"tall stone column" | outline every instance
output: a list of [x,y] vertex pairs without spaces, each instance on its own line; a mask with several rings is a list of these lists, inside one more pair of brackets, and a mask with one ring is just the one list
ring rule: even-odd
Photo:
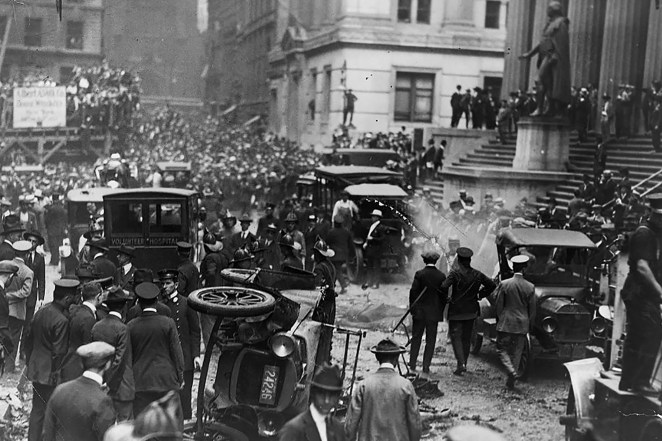
[[614,98],[619,84],[624,83],[631,84],[638,88],[642,85],[644,65],[646,52],[646,44],[650,9],[649,8],[650,0],[607,0],[601,57],[601,67],[599,85],[601,93],[607,93]]
[[570,56],[572,80],[572,85],[579,87],[586,87],[589,83],[595,86],[599,82],[602,45],[607,0],[569,0],[568,10],[570,43]]
[[659,10],[655,8],[655,2],[651,1],[646,48],[643,82],[643,87],[650,87],[651,82],[655,80],[662,80],[662,9]]
[[520,60],[518,56],[529,50],[531,46],[532,16],[534,9],[534,2],[531,0],[510,0],[508,7],[508,14],[506,18],[506,40],[504,58],[504,71],[501,98],[507,99],[510,92],[515,91],[519,89],[526,90],[528,86],[529,69],[530,63],[525,60]]
[[474,16],[474,1],[460,0],[448,0],[444,2],[444,19],[443,26],[462,27],[475,27]]

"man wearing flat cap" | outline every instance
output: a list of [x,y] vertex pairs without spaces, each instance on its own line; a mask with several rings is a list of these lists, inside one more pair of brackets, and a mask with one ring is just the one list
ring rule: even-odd
[[626,308],[627,322],[627,329],[623,352],[622,373],[619,388],[645,394],[659,394],[649,382],[655,365],[655,361],[662,338],[662,321],[660,313],[660,305],[662,301],[662,260],[659,256],[662,251],[662,193],[648,196],[650,213],[645,223],[637,228],[630,238],[629,272],[624,283],[621,293]]
[[18,349],[21,335],[25,321],[27,309],[27,301],[32,291],[32,287],[34,275],[33,271],[29,268],[25,262],[27,256],[31,248],[31,243],[23,240],[18,240],[13,243],[15,256],[12,262],[18,266],[18,271],[7,286],[5,290],[6,296],[9,306],[9,327],[14,347],[14,351],[8,355],[6,362],[6,370],[12,373],[15,369],[16,352]]
[[446,278],[445,274],[435,267],[440,255],[437,251],[424,251],[421,256],[425,265],[423,269],[416,272],[409,294],[409,301],[412,317],[412,335],[409,366],[412,371],[416,371],[417,360],[424,332],[426,343],[423,359],[423,374],[429,374],[435,347],[438,323],[443,320],[443,312],[446,305],[446,298],[441,294],[440,287]]
[[82,286],[82,304],[73,304],[69,309],[69,335],[67,359],[62,370],[62,381],[68,381],[73,380],[82,374],[83,370],[82,360],[77,356],[76,352],[79,347],[92,341],[92,329],[97,321],[97,309],[101,303],[102,288],[99,283],[93,281],[87,283]]
[[342,394],[343,384],[340,368],[336,365],[325,364],[318,367],[310,385],[310,404],[308,409],[301,414],[286,423],[279,432],[279,441],[310,441],[314,439],[333,441],[345,441],[344,427],[336,418],[331,415],[331,410],[336,407]]
[[109,394],[112,399],[118,422],[129,420],[133,418],[133,401],[135,397],[135,385],[132,366],[133,362],[130,338],[127,326],[123,320],[122,312],[130,298],[119,286],[112,286],[108,293],[105,302],[109,310],[108,316],[94,324],[92,331],[92,341],[104,341],[114,347],[115,353],[110,367],[106,375],[109,390]]
[[172,318],[175,322],[184,360],[184,386],[180,393],[184,419],[192,419],[191,394],[195,367],[200,367],[202,363],[200,357],[200,341],[201,329],[198,314],[188,305],[185,297],[178,293],[177,288],[178,270],[160,270],[158,274],[162,289],[161,294],[163,301],[170,309]]
[[6,296],[5,287],[11,279],[18,271],[18,266],[10,261],[0,261],[0,344],[4,349],[5,353],[10,354],[14,352],[14,345],[11,338],[11,334],[9,326],[9,305]]
[[42,307],[35,313],[30,330],[25,340],[26,351],[27,377],[32,383],[33,390],[32,407],[29,420],[28,441],[37,441],[42,439],[42,429],[46,404],[56,386],[60,384],[62,364],[67,353],[69,324],[67,311],[77,293],[79,281],[70,279],[63,279],[54,281],[53,301]]
[[471,267],[472,249],[460,246],[457,250],[457,267],[452,269],[446,279],[441,286],[442,293],[447,296],[449,290],[452,286],[452,294],[448,299],[449,308],[448,309],[449,333],[457,364],[454,374],[461,376],[465,372],[469,354],[471,337],[475,320],[479,312],[479,299],[486,297],[494,291],[496,284],[483,273]]
[[199,276],[199,271],[195,265],[191,260],[192,244],[181,241],[177,243],[177,251],[179,258],[179,264],[177,268],[179,272],[177,290],[182,296],[187,297],[193,291],[198,289]]
[[158,314],[155,306],[160,291],[158,286],[150,282],[143,282],[135,287],[135,292],[142,310],[140,315],[128,323],[133,361],[133,373],[136,387],[133,407],[134,415],[140,414],[151,402],[161,398],[172,390],[180,390],[184,385],[184,358],[175,323],[173,319]]
[[102,441],[106,430],[115,423],[116,417],[112,400],[102,388],[104,384],[103,378],[112,363],[115,352],[114,347],[104,342],[94,342],[78,347],[76,354],[82,361],[84,372],[74,380],[62,384],[57,387],[48,401],[43,429],[43,441]]
[[117,271],[115,264],[111,260],[107,258],[107,253],[109,250],[106,239],[99,239],[97,240],[93,240],[89,243],[93,258],[89,265],[90,269],[100,277],[105,278],[109,277],[114,278]]
[[369,350],[374,353],[379,364],[379,369],[365,378],[354,390],[347,413],[345,424],[345,432],[347,441],[395,440],[404,441],[418,441],[421,436],[421,421],[418,405],[418,399],[413,386],[411,382],[400,375],[396,370],[399,356],[407,350],[388,338],[381,341]]
[[497,352],[507,374],[506,387],[513,388],[517,379],[517,374],[522,353],[526,344],[527,335],[535,317],[536,307],[536,302],[534,284],[523,278],[523,272],[530,258],[525,255],[517,255],[510,258],[514,275],[510,278],[501,281],[496,290],[497,340]]
[[136,269],[132,262],[135,257],[135,248],[124,244],[123,243],[117,251],[117,257],[119,265],[115,274],[114,279],[116,285],[123,289],[128,290],[132,289],[133,279]]

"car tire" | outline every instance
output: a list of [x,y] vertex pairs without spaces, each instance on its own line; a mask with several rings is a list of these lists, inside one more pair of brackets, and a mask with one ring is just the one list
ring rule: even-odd
[[276,303],[275,297],[268,293],[255,289],[244,287],[214,287],[210,288],[205,288],[194,291],[188,296],[188,303],[191,308],[199,312],[218,316],[233,317],[245,317],[261,315],[271,312],[274,308]]
[[363,249],[358,245],[355,249],[355,259],[349,263],[347,269],[348,277],[351,283],[358,284],[362,283],[362,281],[364,274],[364,260]]
[[522,352],[519,365],[517,371],[517,375],[519,379],[523,381],[527,379],[530,372],[531,362],[532,362],[531,345],[530,337],[527,335],[526,337],[525,346]]
[[640,441],[662,441],[662,420],[655,418],[650,420],[645,423],[638,439]]

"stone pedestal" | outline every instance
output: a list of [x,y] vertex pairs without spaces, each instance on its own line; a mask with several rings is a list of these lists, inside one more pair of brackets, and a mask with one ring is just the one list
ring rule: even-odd
[[566,119],[556,118],[546,118],[521,118],[518,124],[518,132],[515,157],[513,161],[513,169],[525,171],[565,171],[569,156],[570,125]]

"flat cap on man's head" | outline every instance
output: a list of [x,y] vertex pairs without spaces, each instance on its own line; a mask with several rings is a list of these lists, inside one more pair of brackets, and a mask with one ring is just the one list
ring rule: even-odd
[[91,361],[94,364],[102,362],[115,354],[115,348],[111,345],[105,342],[99,341],[94,341],[94,342],[83,345],[76,350],[76,354],[85,360]]
[[464,247],[460,247],[457,249],[457,253],[458,257],[465,258],[470,258],[473,256],[473,252],[470,248]]
[[0,261],[0,274],[13,274],[17,272],[19,268],[16,264],[11,261],[7,260],[3,260],[5,261]]
[[141,299],[148,300],[155,299],[159,294],[159,290],[158,286],[153,283],[149,282],[143,282],[136,286],[135,289],[136,296]]
[[422,253],[421,256],[425,261],[432,261],[436,262],[440,257],[440,254],[436,251],[433,250],[429,250]]

